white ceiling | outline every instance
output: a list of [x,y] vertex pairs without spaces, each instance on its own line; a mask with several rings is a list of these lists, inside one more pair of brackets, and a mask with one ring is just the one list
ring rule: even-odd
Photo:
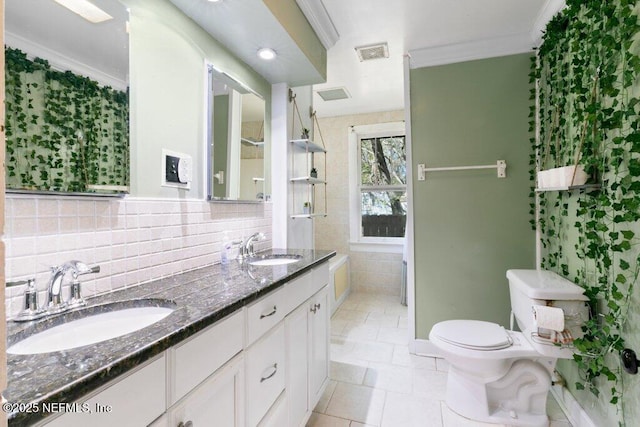
[[115,0],[92,0],[96,5],[115,18],[99,24],[91,24],[74,13],[52,1],[32,0],[5,0],[5,43],[11,47],[18,48],[34,56],[49,59],[53,67],[63,70],[72,70],[80,74],[90,76],[101,83],[125,90],[128,84],[129,61],[128,36],[126,28],[128,13],[123,5]]
[[[563,5],[562,0],[396,0],[322,0],[326,9],[340,36],[336,44],[328,50],[327,83],[314,85],[313,103],[318,115],[322,117],[404,109],[403,56],[410,52],[412,67],[449,63],[528,51],[539,42],[540,32],[549,20]],[[360,62],[353,48],[387,41],[389,48],[389,58]],[[315,91],[345,86],[351,96],[349,100],[323,101]]]
[[[306,0],[322,3],[339,34],[338,42],[328,49],[327,83],[314,85],[314,91],[339,87],[345,87],[352,98],[326,102],[315,93],[313,97],[314,108],[321,117],[402,109],[404,105],[403,56],[410,54],[412,67],[428,66],[528,51],[539,42],[540,33],[548,21],[564,4],[563,0]],[[230,0],[214,3],[203,0],[169,0],[174,4],[271,83],[288,82],[291,86],[306,85],[322,80],[318,73],[288,34],[279,24],[262,0]],[[63,49],[81,50],[88,47],[94,58],[82,60],[106,74],[105,79],[119,80],[125,87],[127,78],[127,37],[124,25],[127,16],[122,7],[112,13],[119,18],[99,27],[118,26],[111,34],[94,37],[63,30],[50,25],[57,24],[66,30],[80,26],[97,27],[86,23],[72,24],[67,20],[79,20],[74,15],[50,0],[5,0],[7,43],[28,50],[18,42],[27,39],[39,44],[56,42],[64,55],[74,58],[77,53]],[[353,48],[387,41],[390,58],[360,62]],[[265,46],[274,48],[278,53],[276,61],[266,62],[257,58],[256,50]],[[115,57],[100,43],[115,36],[110,42],[117,47]],[[114,0],[92,0],[111,13]]]
[[[322,81],[322,77],[268,8],[262,0],[225,0],[217,2],[211,2],[203,0],[170,0],[173,4],[237,56],[271,83],[287,82],[293,86],[309,85],[313,82]],[[273,61],[265,61],[257,57],[257,50],[267,46],[277,52],[277,59]]]

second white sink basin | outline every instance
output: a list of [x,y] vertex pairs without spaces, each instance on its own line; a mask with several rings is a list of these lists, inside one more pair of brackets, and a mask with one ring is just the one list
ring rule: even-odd
[[97,343],[131,333],[151,325],[161,320],[170,314],[175,309],[167,307],[144,306],[127,308],[91,315],[55,326],[30,336],[14,344],[7,349],[7,353],[20,355],[45,353],[65,350]]
[[249,260],[248,263],[255,266],[274,266],[290,264],[298,262],[303,257],[299,255],[275,254],[273,255],[268,255]]

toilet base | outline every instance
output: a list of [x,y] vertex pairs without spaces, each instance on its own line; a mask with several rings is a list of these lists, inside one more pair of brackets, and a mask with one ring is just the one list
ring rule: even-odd
[[472,421],[476,421],[517,427],[549,427],[549,420],[547,416],[522,414],[517,418],[512,418],[511,414],[501,411],[496,412],[494,415],[478,418],[471,418],[459,413],[450,406],[447,401],[447,406],[454,412],[463,417]]
[[486,383],[479,378],[475,378],[467,374],[462,374],[454,366],[450,366],[447,383],[446,403],[450,409],[463,417],[478,421],[503,424],[511,426],[545,427],[549,422],[546,413],[546,401],[551,383],[549,371],[541,364],[531,360],[523,359],[514,361],[508,372],[500,379]]

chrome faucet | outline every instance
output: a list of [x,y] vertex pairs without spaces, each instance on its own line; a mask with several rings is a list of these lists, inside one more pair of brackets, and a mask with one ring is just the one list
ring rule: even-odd
[[47,294],[47,302],[44,308],[50,313],[58,313],[64,311],[67,305],[63,302],[61,293],[62,291],[62,285],[63,279],[67,271],[65,265],[52,267],[50,280],[48,285]]
[[245,241],[241,243],[240,248],[240,252],[238,256],[238,260],[241,261],[247,258],[255,257],[255,254],[253,244],[256,240],[257,241],[265,240],[266,238],[265,234],[261,232],[257,232],[250,236]]
[[[46,308],[49,314],[53,314],[84,305],[85,303],[81,296],[80,283],[77,276],[93,273],[97,273],[101,270],[99,266],[95,266],[91,268],[81,261],[73,260],[52,268],[52,273],[48,287]],[[71,294],[68,302],[64,302],[61,295],[64,276],[71,270],[73,277],[73,281],[71,285]]]
[[[50,278],[47,289],[47,300],[43,307],[38,308],[37,299],[37,292],[35,286],[35,280],[32,279],[28,280],[28,287],[25,293],[25,309],[13,320],[18,322],[32,320],[66,311],[78,307],[85,305],[85,303],[81,296],[80,282],[77,277],[81,275],[100,272],[100,266],[89,267],[85,263],[75,260],[73,260],[52,268]],[[62,297],[62,290],[64,277],[70,270],[73,275],[73,281],[71,285],[71,294],[69,300],[65,302]],[[23,284],[26,282],[13,282],[12,285],[18,285]]]

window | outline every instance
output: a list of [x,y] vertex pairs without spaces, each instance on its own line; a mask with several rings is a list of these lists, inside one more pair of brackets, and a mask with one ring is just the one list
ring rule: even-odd
[[354,128],[356,135],[351,138],[353,160],[351,165],[355,172],[351,174],[352,179],[351,188],[351,240],[352,244],[386,245],[390,244],[401,245],[405,234],[407,207],[406,180],[406,144],[404,132],[404,125],[402,123],[374,126],[362,126]]

